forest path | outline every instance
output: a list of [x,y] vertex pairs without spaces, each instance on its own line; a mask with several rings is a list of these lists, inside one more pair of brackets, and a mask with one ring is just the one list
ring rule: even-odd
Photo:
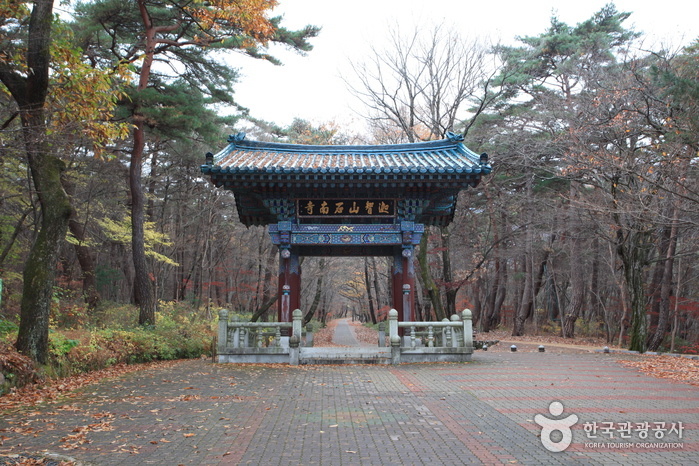
[[334,329],[334,333],[332,342],[337,345],[348,346],[353,347],[357,347],[361,346],[348,322],[351,318],[347,318],[343,319],[338,319]]

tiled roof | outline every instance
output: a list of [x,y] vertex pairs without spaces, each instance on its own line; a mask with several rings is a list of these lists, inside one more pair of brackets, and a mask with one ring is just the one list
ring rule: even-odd
[[262,142],[246,140],[244,133],[229,137],[229,145],[213,157],[213,164],[202,165],[202,171],[209,174],[278,175],[282,176],[291,174],[340,175],[421,175],[463,174],[470,177],[476,174],[486,174],[490,172],[490,167],[487,163],[487,158],[478,155],[464,146],[460,136],[451,134],[444,140],[394,145],[306,145]]
[[229,137],[229,145],[217,154],[207,154],[206,164],[201,166],[202,173],[210,176],[214,185],[234,192],[240,220],[246,225],[265,225],[292,218],[295,214],[294,198],[313,197],[397,199],[400,218],[430,225],[446,225],[453,219],[457,195],[460,190],[478,185],[483,175],[490,173],[491,169],[485,154],[479,156],[463,145],[463,137],[450,133],[444,140],[394,145],[345,145],[329,146],[271,143],[245,140],[244,132]]

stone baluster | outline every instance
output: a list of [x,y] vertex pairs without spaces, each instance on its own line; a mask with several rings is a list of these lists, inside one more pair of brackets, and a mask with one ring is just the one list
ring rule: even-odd
[[434,338],[433,327],[434,326],[430,325],[428,327],[428,347],[434,347]]
[[248,346],[247,343],[247,330],[244,328],[240,328],[239,333],[239,342],[238,347],[241,348],[245,348]]
[[256,338],[255,337],[256,343],[256,347],[258,348],[262,348],[263,346],[263,329],[260,325],[260,327],[257,327]]
[[[229,328],[228,343],[231,347],[235,348],[239,348],[239,336],[240,328],[236,326],[232,326],[232,328]],[[239,317],[237,315],[233,315],[229,318],[230,323],[236,323],[240,321]]]
[[[452,332],[452,328],[450,326],[446,326],[443,328],[444,342],[444,347],[451,347]],[[447,319],[445,318],[441,321],[446,323],[451,322]]]
[[277,326],[275,329],[275,341],[274,346],[276,347],[280,347],[281,341],[281,327]]
[[[461,333],[457,327],[453,326],[452,329],[452,347],[457,347],[462,346],[461,336],[460,333]],[[461,321],[458,315],[455,314],[451,316],[451,322],[454,323]]]
[[411,348],[415,348],[416,346],[416,336],[415,338],[416,332],[416,328],[414,325],[410,327],[411,332],[410,339],[410,344]]

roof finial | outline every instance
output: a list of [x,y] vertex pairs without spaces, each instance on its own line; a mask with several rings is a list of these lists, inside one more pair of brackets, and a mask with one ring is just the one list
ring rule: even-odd
[[454,142],[459,142],[464,141],[464,137],[463,134],[457,134],[451,131],[447,131],[446,136],[449,141]]
[[229,135],[228,140],[229,143],[239,142],[245,139],[246,133],[241,131],[234,135]]

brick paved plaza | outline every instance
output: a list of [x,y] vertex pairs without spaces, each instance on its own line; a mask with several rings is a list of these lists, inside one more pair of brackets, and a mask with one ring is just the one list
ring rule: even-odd
[[[699,464],[699,390],[691,385],[649,377],[617,363],[616,358],[633,356],[583,352],[551,348],[540,354],[534,345],[520,345],[519,352],[476,352],[472,363],[427,364],[390,366],[277,366],[218,364],[197,360],[177,362],[168,367],[137,372],[87,387],[82,392],[54,404],[6,414],[0,422],[3,454],[46,451],[69,456],[89,465],[224,465],[228,464],[277,465],[320,465],[563,464]],[[579,418],[572,428],[572,443],[564,452],[549,452],[540,442],[541,427],[533,421],[537,414],[551,418],[549,404],[560,400],[565,410],[556,420],[575,414]],[[553,443],[561,440],[560,431],[551,436]],[[643,438],[643,423],[648,423],[647,438]]]

